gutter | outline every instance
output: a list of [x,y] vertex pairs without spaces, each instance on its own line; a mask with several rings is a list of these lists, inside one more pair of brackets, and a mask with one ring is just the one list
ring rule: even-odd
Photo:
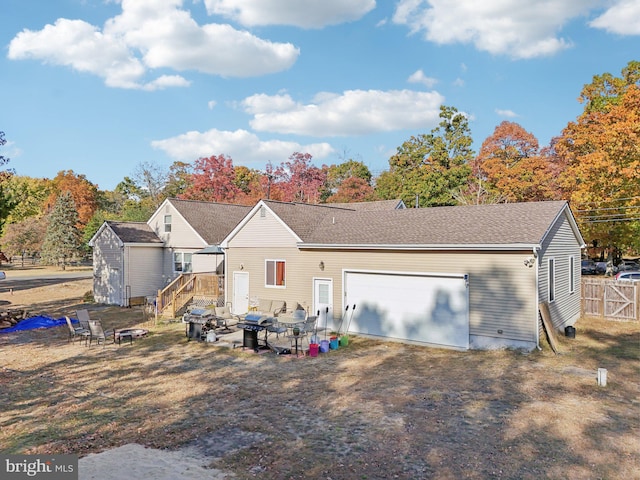
[[542,246],[538,245],[532,249],[533,256],[535,260],[534,262],[535,272],[535,283],[536,287],[535,300],[535,317],[536,347],[538,351],[542,351],[540,344],[540,337],[539,318],[538,320],[539,312],[538,306],[539,304],[539,270],[538,253]]
[[302,250],[308,249],[311,250],[319,249],[326,250],[421,250],[419,251],[430,250],[436,251],[449,250],[453,251],[466,250],[501,251],[526,250],[531,249],[535,252],[540,248],[540,244],[435,244],[333,244],[311,243],[297,242],[296,247]]

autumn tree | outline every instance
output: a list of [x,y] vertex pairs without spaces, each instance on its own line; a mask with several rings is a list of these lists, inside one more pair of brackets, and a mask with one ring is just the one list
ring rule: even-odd
[[250,169],[245,166],[235,166],[235,184],[240,189],[240,193],[236,196],[235,203],[246,205],[253,205],[263,198],[268,198],[270,194],[269,187],[270,180],[266,173],[254,169]]
[[[372,184],[372,175],[370,170],[363,162],[349,159],[341,163],[325,167],[326,177],[325,185],[321,188],[321,200],[324,202],[334,195],[339,194],[340,197],[347,198],[345,197],[359,198],[371,196],[373,191]],[[358,186],[362,186],[364,190],[361,192],[356,191]],[[341,186],[346,180],[348,185]],[[361,200],[351,200],[355,202]]]
[[25,258],[33,258],[40,253],[46,233],[48,222],[46,217],[31,217],[15,223],[7,224],[2,240],[3,252],[12,257],[17,256],[21,258],[21,262],[24,267]]
[[452,107],[440,106],[440,124],[429,133],[413,137],[403,143],[389,161],[390,169],[379,176],[376,182],[376,191],[380,198],[387,199],[401,198],[407,205],[413,205],[417,196],[421,207],[456,204],[452,195],[468,182],[471,171],[470,162],[473,158],[472,141],[467,117]]
[[528,132],[517,123],[505,121],[496,127],[492,135],[483,142],[479,154],[472,163],[474,178],[484,182],[485,188],[495,196],[511,202],[522,201],[540,201],[558,198],[558,193],[554,175],[554,170],[551,164],[552,159],[541,154],[538,141],[534,135]]
[[363,178],[353,176],[345,179],[340,183],[335,193],[326,199],[326,203],[341,203],[364,202],[376,200],[378,197],[373,187]]
[[70,169],[65,171],[60,171],[52,181],[52,192],[47,201],[47,205],[49,209],[55,205],[59,196],[67,192],[70,193],[77,208],[78,223],[77,227],[82,229],[93,215],[97,207],[97,187],[87,179],[85,175],[80,174],[76,174]]
[[169,167],[169,171],[164,192],[166,198],[176,198],[183,194],[191,185],[191,178],[193,171],[192,164],[180,161],[176,161]]
[[79,215],[71,192],[67,191],[58,196],[57,200],[51,212],[48,217],[48,224],[42,247],[41,255],[43,263],[53,265],[61,265],[63,271],[69,260],[82,254],[81,234],[78,227],[79,219]]
[[311,164],[312,156],[308,153],[295,152],[290,156],[288,160],[275,170],[273,177],[279,189],[283,196],[282,201],[309,203],[318,203],[320,198],[319,192],[326,179],[326,174],[322,169]]
[[13,223],[20,222],[28,218],[40,218],[46,214],[46,208],[47,200],[52,192],[53,186],[51,180],[42,178],[36,178],[14,175],[7,179],[4,185],[6,191],[16,201],[16,206],[12,210],[7,220],[8,223]]
[[[640,252],[640,165],[640,76],[638,72],[638,62],[631,62],[623,72],[622,79],[613,79],[609,74],[594,77],[593,83],[585,86],[582,92],[582,98],[586,103],[584,111],[575,122],[570,122],[555,143],[554,152],[566,167],[560,178],[564,198],[570,200],[585,239],[613,250]],[[614,84],[615,88],[605,87]]]
[[191,184],[179,198],[206,201],[211,201],[229,203],[233,203],[240,192],[240,188],[235,184],[236,174],[231,158],[221,154],[220,155],[197,159],[194,164],[193,174],[191,176]]
[[[17,204],[17,202],[10,193],[6,191],[4,184],[14,173],[12,169],[4,169],[0,171],[0,234],[8,217]],[[4,132],[0,130],[0,147],[3,147],[7,143]],[[9,163],[10,159],[0,154],[0,167]]]

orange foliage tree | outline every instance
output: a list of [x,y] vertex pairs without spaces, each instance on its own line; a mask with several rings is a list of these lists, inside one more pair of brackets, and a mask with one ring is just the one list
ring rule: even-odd
[[65,192],[69,192],[76,206],[78,215],[78,223],[77,227],[82,230],[89,221],[95,212],[97,208],[98,191],[97,186],[90,182],[85,175],[80,174],[76,174],[71,170],[60,171],[52,181],[52,192],[49,196],[46,202],[47,210],[51,210],[56,203],[59,196]]
[[[632,82],[624,91],[619,90],[615,99],[608,97],[608,101],[589,100],[584,113],[574,122],[569,123],[555,143],[555,152],[566,166],[560,179],[565,198],[571,201],[585,238],[604,247],[609,246],[615,251],[640,253],[640,90],[637,76],[631,76]],[[583,92],[583,97],[599,90],[589,84]],[[594,77],[594,82],[600,81],[602,77]]]
[[545,155],[540,151],[538,141],[534,135],[528,132],[517,123],[505,121],[495,128],[494,133],[484,141],[478,155],[472,163],[475,178],[484,182],[484,188],[506,201],[538,201],[558,198],[559,194],[554,176],[556,169],[553,163],[553,158]]

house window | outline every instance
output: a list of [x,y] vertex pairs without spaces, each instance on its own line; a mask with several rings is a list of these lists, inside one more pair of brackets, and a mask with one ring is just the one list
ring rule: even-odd
[[172,219],[171,215],[164,215],[164,232],[171,232],[171,223]]
[[186,273],[190,273],[192,270],[192,253],[174,252],[173,256],[174,264],[174,272]]
[[553,302],[555,299],[555,258],[550,258],[548,262],[548,296],[549,302]]
[[265,260],[265,286],[281,287],[285,286],[285,260]]
[[569,264],[570,272],[569,270],[570,284],[570,292],[572,295],[575,291],[575,257],[570,255],[569,260]]

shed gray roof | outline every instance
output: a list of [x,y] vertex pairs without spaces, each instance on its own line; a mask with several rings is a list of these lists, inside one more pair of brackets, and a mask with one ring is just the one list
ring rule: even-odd
[[162,244],[163,242],[149,226],[147,223],[141,222],[125,222],[107,221],[108,226],[109,226],[123,243],[155,243]]
[[204,240],[208,245],[217,245],[227,236],[246,215],[250,211],[252,207],[240,205],[200,201],[177,199],[173,198],[169,200],[176,209]]
[[[304,213],[298,211],[298,217],[293,225],[289,218],[281,217],[299,235],[303,242],[302,246],[372,246],[461,246],[540,245],[557,218],[566,210],[571,217],[566,201],[550,201],[546,202],[535,202],[466,206],[436,207],[413,209],[363,211],[333,208],[321,211],[306,209]],[[284,209],[273,210],[279,215]],[[291,210],[303,210],[299,205]],[[306,228],[295,228],[302,223]]]

